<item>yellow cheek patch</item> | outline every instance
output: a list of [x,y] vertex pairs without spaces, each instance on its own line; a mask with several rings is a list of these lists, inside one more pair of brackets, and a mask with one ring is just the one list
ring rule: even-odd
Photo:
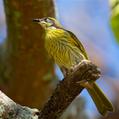
[[47,27],[53,26],[52,25],[52,23],[47,23]]

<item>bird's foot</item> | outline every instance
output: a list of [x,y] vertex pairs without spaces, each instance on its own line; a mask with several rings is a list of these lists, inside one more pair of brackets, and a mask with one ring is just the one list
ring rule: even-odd
[[82,61],[78,63],[78,64],[71,67],[71,70],[72,72],[77,70],[80,66],[90,63],[92,61],[86,60],[82,60]]

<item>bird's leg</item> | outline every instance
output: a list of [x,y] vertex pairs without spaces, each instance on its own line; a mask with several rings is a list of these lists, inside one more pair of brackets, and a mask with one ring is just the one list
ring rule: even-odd
[[79,68],[80,65],[86,64],[90,62],[92,61],[90,61],[85,59],[83,60],[72,67],[72,70],[75,71]]
[[[88,83],[91,81],[87,80],[84,80],[76,82],[79,83],[82,87],[87,88],[91,88],[91,83]],[[84,60],[86,59],[83,60],[76,65],[75,65],[71,68],[74,72],[75,71],[79,68],[80,65],[86,64],[90,62],[89,60]],[[91,82],[93,83],[92,80]]]
[[[61,70],[64,76],[65,77],[69,75],[71,73],[76,71],[80,66],[81,65],[86,64],[90,62],[89,60],[82,60],[82,61],[78,63],[78,64],[73,66],[69,69],[68,69],[64,67],[60,67]],[[88,81],[86,77],[86,80],[79,81],[76,83],[78,83],[83,87],[89,89],[87,88],[91,88],[91,84],[95,82],[96,81],[89,80]],[[89,74],[90,74],[90,73],[89,72]],[[92,75],[93,75],[93,74],[92,73]]]

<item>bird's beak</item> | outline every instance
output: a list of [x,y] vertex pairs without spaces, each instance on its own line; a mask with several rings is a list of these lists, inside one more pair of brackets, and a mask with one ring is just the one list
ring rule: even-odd
[[32,20],[34,21],[32,22],[39,23],[43,20],[38,18],[37,18]]
[[39,18],[33,19],[33,22],[39,24],[43,29],[46,28],[47,25],[43,18],[39,19],[41,18]]
[[34,22],[41,25],[42,26],[44,26],[46,23],[43,18],[39,19],[41,18],[35,18],[37,19],[33,19],[33,23]]

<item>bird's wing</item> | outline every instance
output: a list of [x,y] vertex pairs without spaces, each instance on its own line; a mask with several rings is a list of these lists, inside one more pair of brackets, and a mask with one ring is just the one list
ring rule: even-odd
[[82,44],[78,39],[71,31],[65,30],[66,31],[70,34],[71,38],[75,40],[73,40],[74,43],[80,50],[87,60],[88,58],[87,54],[85,50],[85,49]]

